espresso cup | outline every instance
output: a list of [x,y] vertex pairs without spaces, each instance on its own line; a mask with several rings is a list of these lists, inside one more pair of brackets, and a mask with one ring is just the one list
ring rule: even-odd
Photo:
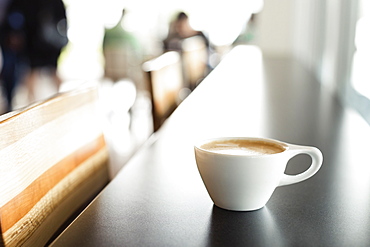
[[[277,187],[297,183],[306,180],[315,174],[320,168],[323,161],[323,157],[321,151],[314,147],[295,145],[275,140],[263,138],[231,137],[225,137],[221,138],[213,139],[202,141],[195,145],[195,156],[198,169],[207,190],[211,198],[215,205],[221,208],[237,211],[250,211],[259,209],[265,206],[268,201]],[[307,154],[312,158],[312,162],[309,168],[305,171],[296,175],[288,175],[284,173],[289,160],[299,154]]]

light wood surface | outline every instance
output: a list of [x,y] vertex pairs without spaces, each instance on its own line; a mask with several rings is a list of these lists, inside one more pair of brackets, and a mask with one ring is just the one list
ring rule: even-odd
[[78,209],[85,204],[105,186],[109,180],[108,169],[108,153],[101,126],[98,111],[98,96],[96,88],[85,88],[79,90],[57,95],[43,102],[37,103],[27,108],[6,115],[0,118],[0,155],[1,159],[0,168],[0,222],[3,241],[5,246],[43,246],[71,215]]

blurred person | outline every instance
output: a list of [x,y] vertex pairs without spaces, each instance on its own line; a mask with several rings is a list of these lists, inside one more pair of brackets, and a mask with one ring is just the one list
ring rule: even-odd
[[0,22],[1,24],[4,18],[5,18],[5,14],[9,0],[0,0]]
[[24,73],[25,63],[24,55],[25,45],[25,22],[23,14],[9,6],[10,1],[5,2],[3,0],[1,6],[3,7],[0,18],[0,46],[2,50],[2,56],[3,64],[0,76],[0,82],[5,94],[6,105],[5,110],[10,112],[12,109],[12,101],[14,92],[16,87]]
[[124,18],[127,10],[123,9],[118,23],[112,28],[106,29],[103,40],[103,53],[105,61],[104,70],[104,76],[114,82],[124,79],[133,81],[138,88],[140,88],[143,80],[142,75],[141,65],[143,61],[143,48],[139,41],[133,33],[124,29],[123,25],[124,23]]
[[35,100],[35,84],[41,73],[42,69],[47,69],[52,80],[53,80],[56,91],[58,91],[62,82],[57,73],[57,64],[61,51],[66,45],[68,43],[67,34],[67,27],[66,10],[62,0],[15,0],[17,1],[25,3],[25,17],[28,29],[26,35],[27,40],[26,53],[29,60],[30,69],[28,74],[25,79],[25,83],[27,87],[30,101]]
[[195,88],[209,72],[213,68],[210,64],[210,58],[212,51],[209,40],[204,33],[193,29],[190,24],[188,15],[184,12],[179,12],[176,16],[175,20],[170,23],[168,35],[163,41],[164,52],[171,51],[176,51],[180,53],[182,61],[184,82],[184,86],[191,90]]
[[209,47],[209,43],[208,39],[204,34],[203,32],[199,31],[193,29],[190,24],[188,15],[184,12],[179,12],[176,17],[175,20],[170,23],[170,25],[168,35],[164,41],[163,42],[164,47],[164,51],[177,51],[181,52],[182,50],[182,41],[187,38],[198,36],[202,38],[206,46]]
[[57,91],[62,83],[57,73],[57,62],[62,49],[64,48],[68,41],[66,33],[67,31],[66,12],[64,4],[61,0],[12,0],[9,5],[8,9],[9,13],[16,13],[22,17],[24,23],[23,27],[24,41],[24,53],[22,53],[27,61],[29,68],[28,72],[26,73],[24,81],[28,91],[29,102],[35,101],[35,86],[42,70],[47,68],[51,78]]

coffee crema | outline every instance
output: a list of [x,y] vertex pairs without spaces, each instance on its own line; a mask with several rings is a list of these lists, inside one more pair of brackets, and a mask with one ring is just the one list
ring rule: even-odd
[[284,147],[278,144],[270,142],[260,140],[240,139],[226,139],[224,140],[217,140],[206,143],[200,146],[202,149],[213,152],[222,154],[239,155],[247,155],[251,156],[260,155],[267,155],[279,153],[285,151]]

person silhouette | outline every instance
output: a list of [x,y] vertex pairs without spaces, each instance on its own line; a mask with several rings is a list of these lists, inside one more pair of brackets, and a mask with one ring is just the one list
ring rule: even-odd
[[[62,0],[13,0],[9,2],[5,24],[2,28],[2,42],[4,57],[4,70],[3,76],[5,83],[10,89],[7,88],[9,105],[12,91],[17,81],[19,81],[19,75],[25,75],[24,81],[28,91],[29,102],[35,101],[35,85],[41,72],[46,68],[50,73],[50,77],[54,82],[57,91],[62,82],[57,73],[57,62],[62,49],[64,48],[68,41],[67,34],[67,30],[66,9]],[[28,68],[20,73],[18,68],[22,65],[26,65]]]
[[15,0],[18,1],[23,2],[25,16],[25,20],[27,24],[26,41],[26,55],[29,62],[30,69],[26,76],[25,81],[28,90],[29,100],[31,102],[35,100],[36,83],[41,73],[45,70],[49,72],[49,77],[52,81],[56,91],[58,91],[62,82],[62,81],[57,72],[57,63],[62,50],[68,44],[67,31],[67,23],[66,10],[62,0]]
[[190,24],[188,15],[184,12],[179,12],[176,17],[174,21],[170,23],[169,31],[167,36],[165,40],[163,40],[164,50],[165,51],[177,51],[181,52],[182,50],[182,41],[187,38],[198,36],[202,38],[206,46],[209,47],[209,41],[207,37],[205,36],[203,32],[199,31],[193,29]]
[[0,44],[2,56],[2,68],[0,72],[0,83],[4,91],[6,104],[3,110],[12,111],[12,102],[14,91],[25,71],[25,59],[24,55],[25,49],[25,22],[24,15],[13,6],[13,2],[7,2],[7,4],[3,4],[4,9],[2,9],[0,20]]
[[105,61],[104,72],[104,76],[114,82],[124,79],[132,80],[136,85],[140,84],[143,79],[142,78],[141,64],[143,59],[143,48],[138,38],[134,34],[133,32],[128,31],[123,28],[124,19],[127,12],[123,8],[120,19],[116,25],[112,28],[105,30],[103,41],[103,53]]

